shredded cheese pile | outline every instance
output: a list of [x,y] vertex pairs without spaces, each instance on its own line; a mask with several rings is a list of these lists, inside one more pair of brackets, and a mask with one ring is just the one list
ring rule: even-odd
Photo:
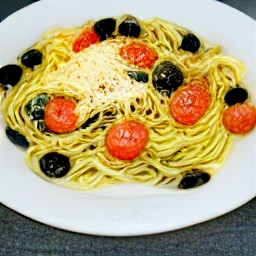
[[82,94],[88,104],[92,107],[105,102],[113,102],[116,100],[122,100],[142,94],[146,89],[148,85],[147,83],[141,83],[131,78],[127,75],[127,71],[137,70],[135,68],[131,68],[130,64],[126,63],[119,54],[120,44],[114,41],[110,43],[107,41],[99,44],[92,45],[89,47],[78,53],[73,53],[70,60],[59,68],[58,70],[45,77],[44,78],[44,84],[49,85],[56,86],[66,92],[67,88],[72,89],[79,94]]

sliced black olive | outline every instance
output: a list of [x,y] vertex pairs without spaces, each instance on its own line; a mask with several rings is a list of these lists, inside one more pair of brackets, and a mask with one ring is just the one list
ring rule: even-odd
[[94,123],[99,119],[99,115],[101,114],[98,113],[93,116],[87,119],[85,123],[80,127],[83,129],[85,129],[90,126],[90,124]]
[[118,29],[119,33],[120,34],[129,37],[133,37],[138,38],[140,34],[141,30],[140,24],[139,24],[138,20],[134,17],[130,15],[125,20],[121,22]]
[[149,78],[148,74],[142,71],[128,71],[127,73],[130,78],[134,79],[139,82],[147,83]]
[[25,108],[27,113],[30,117],[31,120],[40,120],[44,119],[44,110],[46,105],[49,100],[49,99],[46,94],[41,94],[31,100],[27,103]]
[[106,18],[98,21],[94,24],[94,30],[99,36],[101,41],[108,39],[112,34],[115,30],[116,24],[116,19],[112,18]]
[[186,51],[193,52],[191,53],[196,53],[200,47],[201,43],[200,45],[200,41],[194,34],[188,33],[190,34],[187,34],[183,37],[182,42],[180,48]]
[[46,154],[39,160],[40,167],[43,173],[49,177],[59,178],[62,177],[67,174],[71,167],[70,162],[68,157],[62,154],[55,152],[51,152]]
[[3,66],[0,70],[0,83],[5,86],[8,85],[12,85],[12,86],[16,85],[19,81],[22,75],[23,71],[21,67],[15,64],[8,64],[10,65]]
[[34,109],[31,113],[32,118],[33,116],[33,120],[39,120],[44,119],[44,110],[40,109]]
[[207,172],[196,170],[198,171],[193,171],[195,172],[185,174],[185,175],[178,186],[178,188],[186,189],[191,188],[193,187],[202,185],[206,183],[210,180],[210,176]]
[[37,129],[42,132],[47,131],[47,126],[46,128],[45,121],[42,119],[38,120],[36,120],[33,122]]
[[24,66],[34,69],[32,68],[35,68],[33,67],[42,63],[42,53],[40,51],[33,49],[30,50],[24,53],[21,57],[21,61]]
[[18,132],[12,129],[8,126],[6,128],[6,134],[9,140],[14,144],[24,149],[27,149],[29,147],[29,143],[25,136],[24,136]]
[[224,98],[225,102],[230,106],[235,104],[238,103],[243,103],[248,97],[248,92],[244,89],[240,87],[235,87],[237,88],[233,88],[227,92]]
[[176,90],[183,82],[183,75],[181,71],[177,66],[172,63],[168,61],[165,61],[161,63],[153,70],[152,77],[152,81],[155,88],[156,89],[160,92],[162,91],[166,91],[169,96],[171,92],[172,92]]

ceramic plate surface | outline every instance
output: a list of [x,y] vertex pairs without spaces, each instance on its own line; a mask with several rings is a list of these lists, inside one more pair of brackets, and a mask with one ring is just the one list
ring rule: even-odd
[[[197,224],[224,214],[244,204],[255,196],[255,161],[256,157],[255,148],[255,130],[244,138],[237,138],[227,159],[221,171],[207,184],[199,188],[186,191],[165,190],[137,185],[119,185],[93,192],[82,192],[64,188],[51,184],[40,178],[27,168],[24,161],[24,153],[8,141],[5,135],[3,122],[0,131],[0,182],[1,202],[12,209],[26,216],[43,223],[63,229],[88,234],[124,236],[150,234],[174,230]],[[255,76],[256,72],[255,49],[255,21],[242,13],[216,1],[206,0],[125,0],[119,1],[111,0],[63,1],[43,0],[35,3],[13,14],[1,23],[1,39],[0,64],[3,65],[15,62],[16,57],[24,50],[37,41],[43,32],[54,26],[69,27],[82,25],[89,19],[96,20],[103,17],[118,16],[128,13],[141,18],[161,17],[185,27],[199,34],[208,40],[222,45],[223,53],[232,55],[246,64],[247,70],[245,79],[251,92],[255,104]]]

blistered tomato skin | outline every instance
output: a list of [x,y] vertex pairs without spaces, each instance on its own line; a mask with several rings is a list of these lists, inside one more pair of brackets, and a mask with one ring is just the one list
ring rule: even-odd
[[11,85],[12,86],[16,85],[19,81],[22,75],[23,71],[21,67],[15,64],[8,64],[10,65],[3,66],[0,70],[0,84],[1,84],[5,87],[7,87],[7,85]]
[[171,99],[169,107],[170,113],[171,115],[178,123],[186,125],[192,125],[196,123],[205,113],[209,107],[211,100],[211,96],[208,90],[207,86],[207,82],[204,80],[191,80],[185,87],[181,89],[176,91]]
[[121,123],[117,124],[110,129],[106,136],[105,145],[108,151],[112,156],[121,160],[132,160],[139,156],[142,151],[148,142],[149,134],[147,130],[143,124],[137,121],[133,120],[128,120]]
[[51,152],[46,154],[39,160],[40,170],[47,176],[53,178],[60,178],[66,175],[70,169],[71,165],[68,157],[62,154],[55,152]]
[[43,59],[43,56],[41,52],[35,49],[32,49],[24,53],[21,57],[21,61],[24,66],[28,67],[33,69],[34,67],[35,66],[41,64]]
[[128,62],[137,66],[141,68],[151,68],[154,63],[158,58],[158,55],[155,50],[152,49],[146,45],[142,43],[133,42],[129,44],[124,46],[120,49],[120,53],[121,57],[128,61]]
[[48,102],[45,108],[45,124],[49,130],[55,133],[67,133],[73,131],[76,125],[78,118],[77,114],[75,112],[76,104],[68,99],[58,97]]
[[93,27],[89,28],[88,28],[81,33],[76,39],[73,44],[73,50],[76,54],[77,53],[88,47],[93,44],[94,44],[98,42],[100,38],[98,34],[95,32]]
[[226,129],[232,133],[237,134],[244,134],[249,132],[255,128],[256,122],[256,108],[248,103],[238,103],[229,107],[224,111],[222,120],[224,125]]

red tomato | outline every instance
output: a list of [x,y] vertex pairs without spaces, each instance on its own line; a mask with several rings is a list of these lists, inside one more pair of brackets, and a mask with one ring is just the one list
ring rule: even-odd
[[146,45],[141,43],[134,42],[130,44],[123,46],[120,50],[120,54],[122,58],[135,65],[142,68],[150,68],[153,64],[158,58],[157,52]]
[[224,111],[222,121],[227,130],[235,134],[242,134],[246,133],[250,131],[255,127],[256,123],[256,108],[253,106],[247,103],[238,103],[229,107]]
[[76,53],[88,47],[92,44],[93,44],[99,41],[99,37],[97,33],[94,31],[93,27],[91,27],[82,32],[76,39],[73,44],[73,51]]
[[57,97],[52,100],[48,102],[45,108],[45,123],[46,125],[52,132],[57,133],[67,133],[72,131],[75,127],[78,117],[75,113],[76,104],[73,102],[64,98]]
[[132,120],[128,120],[118,124],[112,127],[109,131],[106,136],[105,144],[108,151],[112,156],[122,160],[132,160],[139,156],[139,155],[144,148],[147,143],[149,136],[148,132],[144,125],[137,121]]
[[203,80],[193,80],[188,83],[185,88],[176,91],[171,99],[169,107],[170,112],[173,118],[178,122],[185,125],[193,125],[204,115],[210,104],[211,98],[210,94],[207,87],[207,81],[202,79]]

